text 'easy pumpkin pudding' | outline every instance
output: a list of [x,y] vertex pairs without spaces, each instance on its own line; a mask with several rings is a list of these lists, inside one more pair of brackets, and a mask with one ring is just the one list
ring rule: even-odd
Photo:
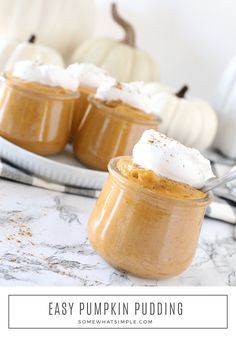
[[214,176],[209,161],[202,156],[198,150],[186,147],[176,141],[165,136],[153,130],[147,130],[134,147],[132,157],[119,157],[111,160],[109,164],[109,176],[88,222],[88,233],[90,242],[99,255],[112,265],[116,267],[141,277],[158,279],[173,276],[181,273],[187,268],[193,259],[206,207],[210,201],[209,195],[200,190],[206,180]]
[[133,146],[138,140],[142,133],[149,128],[157,129],[159,125],[159,120],[154,111],[155,110],[150,97],[142,92],[142,83],[133,82],[128,84],[122,83],[117,83],[105,82],[99,86],[95,95],[89,97],[90,104],[80,125],[76,133],[74,141],[74,151],[79,160],[90,168],[101,170],[106,170],[109,160],[114,157],[122,155],[131,155]]
[[67,73],[66,70],[58,66],[50,65],[40,65],[31,61],[30,60],[17,62],[11,72],[7,73],[1,78],[0,89],[0,135],[12,142],[30,151],[44,155],[48,155],[56,153],[62,150],[68,141],[70,134],[74,102],[78,95],[77,93],[78,81]]
[[106,81],[110,81],[113,83],[116,81],[111,77],[110,77],[106,71],[92,64],[86,63],[75,63],[68,66],[67,70],[69,74],[77,79],[79,83],[79,96],[76,101],[74,107],[73,119],[72,124],[71,132],[72,140],[80,123],[84,115],[89,104],[88,99],[89,95],[95,94],[96,90],[102,83]]

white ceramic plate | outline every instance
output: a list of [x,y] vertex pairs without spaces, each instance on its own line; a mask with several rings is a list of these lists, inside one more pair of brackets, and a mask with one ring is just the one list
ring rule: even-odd
[[84,187],[96,189],[101,189],[104,183],[108,173],[106,172],[99,171],[88,169],[82,166],[73,155],[72,151],[69,145],[62,154],[47,157],[43,157],[23,149],[0,137],[0,157],[14,164],[19,167],[28,171],[42,178],[47,179],[53,182],[67,185]]

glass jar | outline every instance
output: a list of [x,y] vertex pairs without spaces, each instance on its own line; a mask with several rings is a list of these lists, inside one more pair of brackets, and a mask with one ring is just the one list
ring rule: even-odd
[[0,78],[0,135],[17,145],[22,147],[30,151],[43,155],[49,155],[54,154],[63,150],[69,139],[73,114],[73,108],[74,102],[78,95],[77,93],[68,92],[62,88],[48,86],[40,84],[16,79],[4,76]]
[[[107,170],[107,166],[110,159],[122,155],[131,155],[133,147],[137,142],[145,130],[149,129],[153,129],[157,130],[159,125],[160,121],[157,117],[154,119],[147,118],[147,114],[138,110],[134,109],[139,112],[139,117],[135,117],[119,113],[115,107],[110,107],[106,105],[92,96],[89,96],[88,99],[90,103],[82,121],[76,133],[74,143],[74,151],[78,159],[84,164],[90,168],[100,170]],[[141,114],[143,117],[139,118]]]
[[111,160],[108,167],[109,171],[109,175],[90,218],[87,226],[89,239],[96,252],[100,255],[109,263],[115,267],[133,274],[139,277],[157,279],[165,278],[180,274],[189,266],[194,256],[200,231],[206,208],[210,201],[209,195],[201,199],[183,199],[173,198],[145,188],[121,175],[116,166],[117,161],[127,157],[119,157]]
[[77,130],[86,111],[89,104],[88,100],[88,96],[94,93],[95,93],[95,89],[83,87],[79,87],[79,96],[76,100],[74,106],[73,117],[71,131],[71,139],[73,140],[74,137]]

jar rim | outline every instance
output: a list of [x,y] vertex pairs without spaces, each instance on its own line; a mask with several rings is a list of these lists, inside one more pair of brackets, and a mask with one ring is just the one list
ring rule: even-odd
[[166,195],[159,193],[156,190],[155,192],[149,189],[145,188],[144,188],[133,181],[129,180],[128,179],[128,178],[122,175],[118,169],[117,170],[116,163],[120,160],[128,160],[132,159],[132,156],[120,156],[111,159],[108,164],[108,169],[109,173],[117,178],[121,183],[126,184],[127,184],[127,180],[129,183],[131,187],[132,185],[132,190],[141,190],[142,194],[154,198],[152,199],[172,200],[176,200],[178,203],[183,204],[189,204],[189,205],[198,203],[201,204],[208,204],[210,203],[212,199],[210,193],[207,193],[207,195],[201,198],[190,199],[178,198],[177,198],[173,196]]
[[[28,88],[23,88],[17,83],[13,83],[12,84],[11,79],[7,78],[6,73],[4,73],[0,75],[0,82],[4,82],[9,86],[15,88],[19,91],[24,93],[29,94],[29,93],[34,96],[39,97],[43,97],[48,99],[59,100],[70,100],[79,98],[79,92],[72,92],[65,95],[66,94],[50,94],[41,92],[37,92],[36,90]],[[38,83],[39,85],[46,86],[48,86],[40,83]],[[35,83],[37,82],[33,82],[31,83]]]
[[[143,124],[148,125],[151,127],[156,126],[157,122],[159,125],[162,121],[160,117],[159,116],[155,116],[155,119],[151,120],[152,119],[142,119],[129,116],[121,115],[120,113],[116,112],[115,108],[110,107],[106,106],[103,102],[95,98],[96,97],[92,94],[88,96],[88,101],[92,104],[96,105],[97,108],[102,110],[106,112],[115,116],[116,118],[130,120],[128,121],[134,122],[137,124]],[[142,110],[136,109],[138,110],[142,112]]]

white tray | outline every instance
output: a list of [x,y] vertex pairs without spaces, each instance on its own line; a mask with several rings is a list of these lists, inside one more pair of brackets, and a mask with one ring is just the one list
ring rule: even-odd
[[70,144],[62,154],[47,157],[43,157],[23,149],[0,137],[0,157],[33,174],[56,183],[97,189],[101,189],[104,183],[108,173],[106,172],[98,171],[84,168],[74,156]]

